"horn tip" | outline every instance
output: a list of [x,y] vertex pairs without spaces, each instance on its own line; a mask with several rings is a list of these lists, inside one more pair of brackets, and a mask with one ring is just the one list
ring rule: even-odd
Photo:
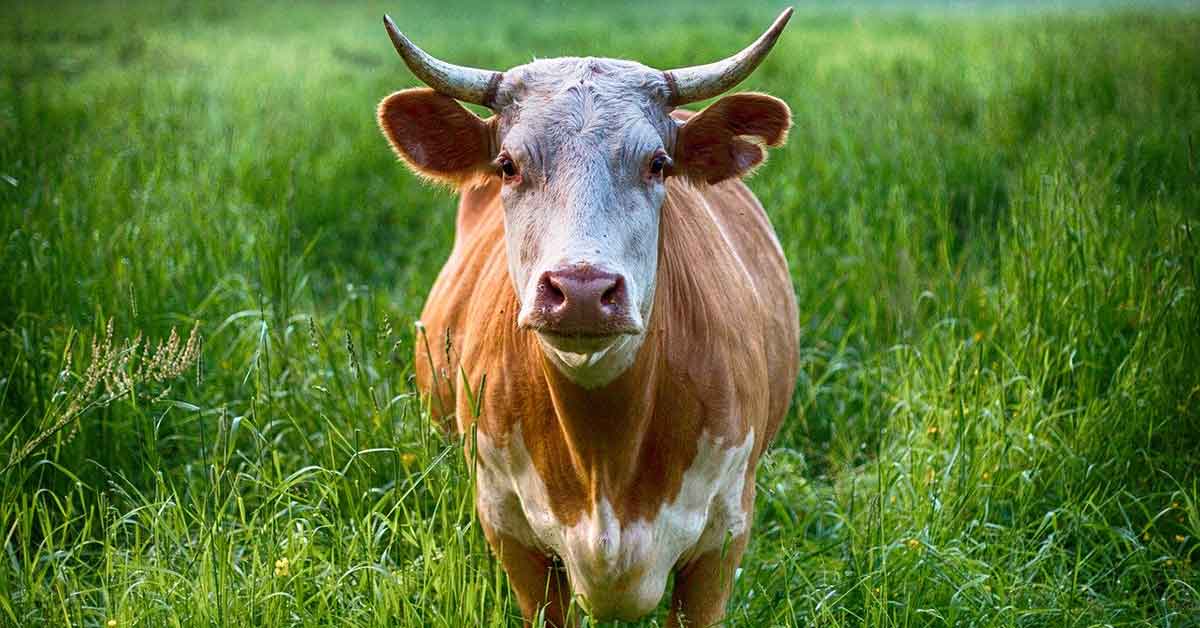
[[792,6],[788,6],[782,11],[776,19],[774,24],[772,30],[781,29],[786,25],[794,13],[794,9]]
[[393,45],[397,51],[403,57],[408,57],[405,53],[405,48],[412,46],[407,38],[400,30],[388,14],[384,14],[383,19],[384,26]]
[[389,34],[395,38],[397,37],[407,39],[400,30],[399,28],[389,15],[385,13],[383,16],[383,22]]

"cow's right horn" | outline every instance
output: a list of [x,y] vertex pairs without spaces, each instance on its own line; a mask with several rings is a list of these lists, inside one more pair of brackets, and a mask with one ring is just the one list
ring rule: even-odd
[[503,75],[499,72],[456,65],[442,61],[430,55],[411,42],[397,27],[388,15],[384,15],[383,21],[393,45],[411,71],[424,83],[441,93],[459,100],[491,108],[494,103],[497,89]]

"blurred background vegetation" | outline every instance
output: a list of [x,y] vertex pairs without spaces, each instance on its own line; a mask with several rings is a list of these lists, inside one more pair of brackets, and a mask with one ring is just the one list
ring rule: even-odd
[[[416,84],[388,44],[379,16],[388,11],[422,47],[457,63],[499,68],[559,55],[625,56],[659,68],[707,62],[741,48],[779,12],[777,3],[667,1],[582,7],[559,3],[109,3],[5,6],[0,40],[0,626],[519,625],[517,609],[472,517],[470,473],[457,444],[432,431],[411,386],[413,323],[452,240],[454,196],[421,184],[396,163],[374,124],[374,104],[391,91]],[[792,414],[760,472],[755,535],[738,579],[729,626],[1199,626],[1200,497],[1200,8],[1191,2],[803,3],[770,59],[740,89],[767,91],[789,102],[796,121],[788,142],[750,182],[771,216],[789,258],[801,311],[803,364]]]

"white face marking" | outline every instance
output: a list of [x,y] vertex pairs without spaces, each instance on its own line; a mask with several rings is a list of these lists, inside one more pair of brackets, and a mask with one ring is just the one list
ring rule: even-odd
[[[505,211],[505,233],[509,270],[521,307],[520,321],[528,319],[544,272],[583,264],[623,277],[635,327],[643,328],[649,319],[655,287],[660,215],[666,192],[662,177],[648,176],[648,166],[657,152],[669,150],[677,127],[664,104],[666,85],[661,73],[634,62],[600,59],[564,58],[536,62],[507,71],[500,91],[511,101],[502,104],[497,133],[501,150],[512,159],[520,173],[516,180],[505,183],[501,195]],[[550,357],[561,371],[574,380],[594,386],[609,382],[628,367],[645,332],[615,351],[612,346],[623,337],[570,342],[560,337],[540,335],[543,344],[559,353]]]
[[482,433],[478,435],[479,453],[477,504],[480,516],[492,526],[528,546],[558,555],[565,564],[573,590],[597,618],[636,619],[652,611],[662,598],[672,568],[708,551],[721,548],[727,534],[735,537],[745,533],[749,522],[741,506],[750,454],[754,443],[753,431],[748,433],[743,443],[731,446],[702,434],[695,459],[684,474],[681,489],[674,500],[664,505],[652,520],[638,520],[621,527],[607,496],[569,528],[554,518],[545,484],[532,466],[518,426],[512,433],[507,447],[498,448]]

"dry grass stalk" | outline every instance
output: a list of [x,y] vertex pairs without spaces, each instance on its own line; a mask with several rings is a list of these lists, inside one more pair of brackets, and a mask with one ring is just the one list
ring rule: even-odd
[[[54,396],[59,402],[51,406],[43,423],[48,426],[11,454],[5,471],[21,462],[67,426],[74,424],[74,428],[67,436],[68,441],[77,431],[77,419],[90,410],[105,407],[123,398],[132,397],[145,399],[152,403],[160,402],[170,391],[170,385],[161,386],[178,378],[199,362],[201,351],[201,337],[199,333],[199,322],[195,323],[185,342],[173,327],[166,341],[160,339],[152,348],[139,331],[134,337],[115,344],[113,322],[110,318],[103,334],[92,339],[89,365],[80,376],[74,377],[72,342],[68,342],[59,379],[63,387]],[[74,388],[66,389],[71,381],[79,382]]]

